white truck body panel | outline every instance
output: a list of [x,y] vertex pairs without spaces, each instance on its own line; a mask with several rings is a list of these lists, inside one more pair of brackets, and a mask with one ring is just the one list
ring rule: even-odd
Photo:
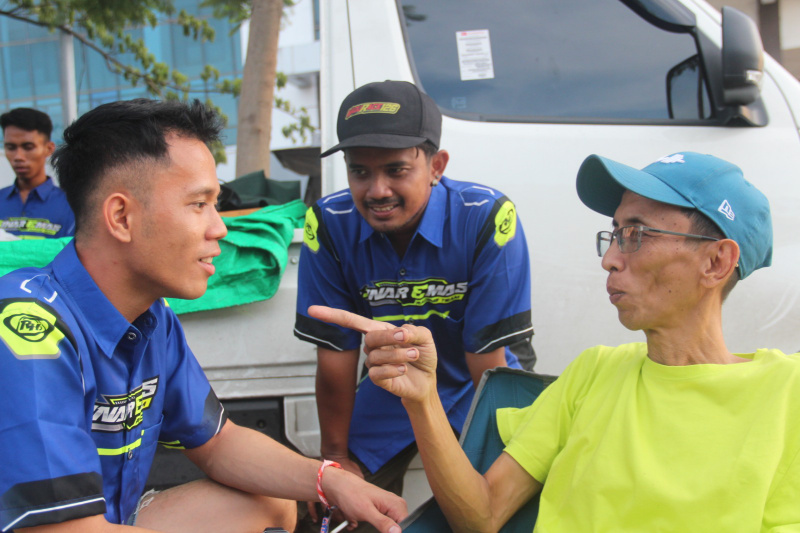
[[[684,150],[710,153],[740,165],[747,179],[763,191],[771,202],[775,237],[773,267],[756,272],[737,286],[724,307],[724,329],[727,343],[733,351],[748,352],[760,347],[775,347],[791,353],[800,350],[800,280],[796,274],[800,254],[800,185],[794,177],[800,173],[800,139],[796,117],[800,111],[800,83],[767,55],[762,93],[770,119],[766,127],[746,127],[474,122],[445,116],[441,145],[451,155],[446,175],[455,179],[485,183],[498,188],[515,202],[531,249],[534,344],[538,357],[536,371],[558,375],[583,349],[596,344],[614,345],[644,338],[640,332],[629,332],[621,325],[605,291],[605,274],[594,251],[594,233],[610,227],[610,220],[585,208],[575,193],[575,176],[582,160],[593,152],[640,168],[669,153]],[[323,58],[353,58],[322,72],[323,150],[336,143],[335,119],[340,101],[355,88],[371,81],[398,79],[414,82],[404,42],[396,4],[393,0],[331,0],[323,10]],[[718,44],[721,40],[720,14],[706,3],[689,1],[685,5],[695,12],[699,28]],[[323,160],[325,194],[348,187],[342,156],[335,155]],[[349,19],[349,40],[341,37],[346,26]],[[347,65],[353,65],[352,73],[345,71]]]

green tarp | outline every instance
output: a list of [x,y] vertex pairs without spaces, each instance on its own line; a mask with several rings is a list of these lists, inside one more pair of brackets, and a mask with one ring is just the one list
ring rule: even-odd
[[288,247],[295,229],[303,226],[306,206],[300,199],[283,205],[266,207],[251,214],[231,218],[223,217],[228,229],[228,235],[220,241],[221,255],[214,259],[216,273],[210,278],[208,289],[204,296],[196,300],[168,299],[171,306],[177,314],[234,306],[265,300],[273,296],[276,292],[288,260]]
[[234,210],[259,207],[281,205],[301,197],[301,186],[300,181],[293,180],[287,181],[268,179],[262,170],[242,176],[223,184],[220,199],[221,208]]
[[26,266],[43,267],[50,263],[55,256],[71,241],[72,237],[54,239],[25,239],[0,242],[0,277],[12,271]]
[[[276,292],[288,260],[288,247],[295,229],[302,227],[306,206],[299,199],[283,205],[266,207],[248,215],[223,219],[228,229],[228,235],[220,241],[221,255],[213,260],[217,272],[210,278],[207,292],[201,298],[194,300],[169,299],[170,305],[177,314],[215,309],[265,300],[273,296]],[[27,240],[0,242],[0,276],[24,266],[45,266],[69,243],[70,237],[61,239]]]

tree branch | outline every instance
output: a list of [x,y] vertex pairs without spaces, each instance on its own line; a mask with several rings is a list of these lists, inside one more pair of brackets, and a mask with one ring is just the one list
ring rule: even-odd
[[[190,87],[158,82],[145,72],[141,72],[120,61],[105,49],[99,46],[85,35],[66,25],[53,25],[16,13],[22,8],[18,7],[12,10],[0,10],[0,16],[4,16],[33,25],[63,32],[72,36],[91,49],[102,56],[110,70],[120,69],[118,73],[125,72],[139,80],[143,81],[151,93],[160,97],[164,96],[162,91],[166,89],[184,93],[202,93],[207,91],[201,90],[195,90]],[[221,92],[215,90],[211,90],[207,92]]]

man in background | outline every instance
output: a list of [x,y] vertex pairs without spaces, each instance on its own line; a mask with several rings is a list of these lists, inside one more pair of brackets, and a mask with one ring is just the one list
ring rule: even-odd
[[0,190],[0,229],[20,238],[54,238],[74,235],[75,221],[73,213],[62,190],[58,188],[47,174],[45,164],[56,147],[51,140],[53,126],[49,116],[38,110],[27,108],[16,108],[0,116],[0,125],[3,131],[5,155],[15,174],[14,184]]

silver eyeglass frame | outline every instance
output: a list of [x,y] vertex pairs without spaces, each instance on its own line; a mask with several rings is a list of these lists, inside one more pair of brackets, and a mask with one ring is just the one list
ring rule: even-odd
[[[613,231],[601,231],[596,234],[596,251],[601,259],[610,248],[612,243],[616,238],[621,253],[634,253],[641,248],[642,240],[642,235],[646,232],[650,232],[713,241],[719,241],[719,238],[712,237],[701,235],[676,232],[660,229],[642,225],[629,225],[618,228]],[[624,237],[621,233],[631,228],[635,228],[636,239],[631,239],[632,236]]]

